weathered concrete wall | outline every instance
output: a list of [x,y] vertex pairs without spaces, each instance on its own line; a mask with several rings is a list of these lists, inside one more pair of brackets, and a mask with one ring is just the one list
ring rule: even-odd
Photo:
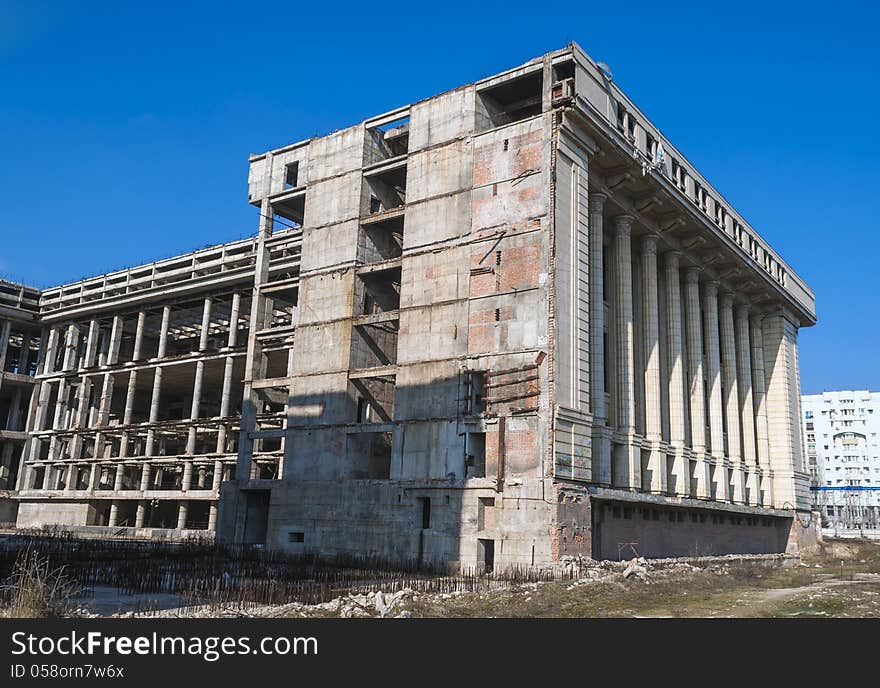
[[86,502],[60,501],[53,501],[47,503],[39,502],[22,501],[19,505],[16,526],[22,528],[35,527],[56,524],[75,526],[85,526],[90,524],[94,510],[90,503]]

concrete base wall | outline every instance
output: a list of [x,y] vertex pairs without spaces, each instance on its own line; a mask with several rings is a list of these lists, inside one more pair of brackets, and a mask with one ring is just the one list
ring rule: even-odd
[[[535,481],[508,486],[502,494],[495,491],[492,480],[469,480],[467,488],[438,484],[430,486],[392,481],[351,480],[339,483],[298,481],[272,484],[268,518],[262,542],[269,548],[294,553],[314,552],[324,556],[346,555],[368,557],[404,562],[438,563],[469,568],[480,568],[489,562],[497,570],[513,566],[541,565],[552,560],[550,536],[555,505],[541,498],[540,482]],[[248,499],[237,496],[250,493],[231,482],[223,484],[217,532],[218,542],[232,542],[243,538],[242,527],[235,535],[235,523],[248,523]],[[252,544],[259,542],[250,528],[244,527]]]
[[20,528],[31,528],[57,524],[71,526],[84,526],[89,524],[92,514],[93,508],[88,502],[65,502],[61,501],[43,502],[33,502],[21,501],[19,505],[16,522],[16,526]]
[[681,556],[702,556],[732,554],[762,554],[790,552],[788,545],[793,519],[776,516],[759,516],[712,509],[672,507],[640,503],[592,500],[592,550],[594,558],[617,560],[641,557],[655,558]]

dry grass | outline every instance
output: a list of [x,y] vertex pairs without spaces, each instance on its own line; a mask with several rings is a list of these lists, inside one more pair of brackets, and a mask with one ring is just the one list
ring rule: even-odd
[[65,574],[64,567],[55,568],[51,567],[47,558],[29,548],[21,552],[17,558],[8,582],[0,588],[4,604],[0,611],[0,615],[10,618],[59,618],[70,616],[75,609],[74,598],[79,587]]

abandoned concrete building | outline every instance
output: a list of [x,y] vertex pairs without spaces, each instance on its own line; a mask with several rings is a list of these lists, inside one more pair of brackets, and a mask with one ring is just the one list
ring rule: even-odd
[[56,524],[151,536],[213,530],[222,542],[260,544],[293,552],[359,555],[491,567],[542,564],[572,554],[608,558],[716,553],[798,551],[815,537],[800,432],[797,329],[815,324],[814,295],[803,281],[618,88],[609,72],[573,44],[508,71],[367,120],[350,128],[250,156],[249,202],[260,210],[256,237],[42,291],[3,284],[0,413],[4,415],[0,485],[17,505],[18,526]]

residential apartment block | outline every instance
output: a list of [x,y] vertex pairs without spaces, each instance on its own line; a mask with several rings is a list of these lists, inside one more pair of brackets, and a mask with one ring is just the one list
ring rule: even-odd
[[880,393],[860,391],[834,391],[802,396],[804,442],[808,469],[810,473],[814,508],[821,513],[825,525],[849,528],[877,528],[880,524],[880,415]]

